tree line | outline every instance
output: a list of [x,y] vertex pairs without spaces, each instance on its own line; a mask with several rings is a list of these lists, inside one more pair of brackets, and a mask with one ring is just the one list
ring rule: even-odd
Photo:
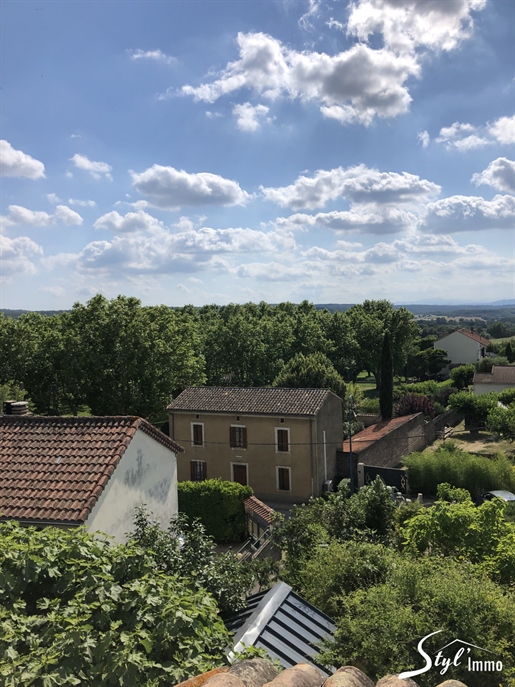
[[28,395],[36,413],[57,415],[65,412],[77,415],[85,406],[95,415],[135,414],[155,422],[164,420],[166,404],[186,387],[194,385],[328,387],[344,398],[346,383],[355,380],[360,372],[365,371],[374,376],[379,390],[380,384],[381,352],[385,333],[388,332],[394,374],[404,373],[409,358],[417,354],[419,331],[412,314],[405,308],[396,308],[387,300],[368,300],[343,312],[318,309],[310,302],[277,304],[255,303],[173,308],[165,306],[143,306],[137,298],[119,296],[111,301],[98,294],[85,304],[76,303],[71,310],[47,316],[29,312],[15,319],[0,315],[0,385],[5,385],[12,394]]

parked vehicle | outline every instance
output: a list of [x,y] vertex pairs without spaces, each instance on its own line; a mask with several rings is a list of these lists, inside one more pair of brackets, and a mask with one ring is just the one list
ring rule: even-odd
[[483,501],[491,500],[495,498],[501,499],[507,502],[515,502],[515,494],[506,490],[492,490],[494,491],[489,491],[483,494]]

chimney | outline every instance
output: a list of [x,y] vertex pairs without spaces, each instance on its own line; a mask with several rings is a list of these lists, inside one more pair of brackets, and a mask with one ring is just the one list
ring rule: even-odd
[[4,415],[14,415],[19,416],[28,414],[28,401],[17,401],[9,400],[4,402]]

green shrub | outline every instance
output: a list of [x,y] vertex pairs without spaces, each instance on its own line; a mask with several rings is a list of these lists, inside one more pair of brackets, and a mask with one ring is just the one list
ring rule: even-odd
[[506,389],[499,393],[499,400],[502,404],[507,406],[515,402],[515,387]]
[[469,501],[471,500],[471,495],[468,490],[452,486],[450,483],[445,482],[438,485],[437,490],[437,499],[451,503],[459,503]]
[[223,481],[219,479],[213,479],[200,482],[185,481],[178,484],[179,511],[185,514],[190,520],[199,519],[204,526],[208,535],[214,538],[217,543],[240,541],[245,535],[246,527],[243,501],[254,493],[251,488],[234,482]]
[[403,462],[408,469],[410,486],[413,491],[427,494],[436,495],[439,484],[446,482],[455,487],[467,489],[475,498],[487,490],[500,489],[515,490],[515,471],[510,462],[505,456],[500,454],[493,459],[474,455],[461,450],[452,442],[444,442],[437,450],[431,453],[414,453],[406,457]]
[[140,548],[133,545],[114,545],[108,538],[89,534],[82,528],[68,531],[52,527],[36,530],[9,522],[0,524],[0,684],[4,687],[66,685],[140,685],[144,687],[165,687],[225,663],[224,650],[229,641],[229,635],[220,618],[216,602],[202,589],[192,589],[187,581],[158,570],[153,560]]

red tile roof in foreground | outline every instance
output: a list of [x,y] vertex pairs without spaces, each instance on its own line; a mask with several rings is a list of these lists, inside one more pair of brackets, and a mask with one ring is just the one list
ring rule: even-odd
[[29,416],[0,416],[0,518],[18,519],[22,521],[55,522],[76,525],[84,523],[138,429],[175,453],[184,451],[181,447],[142,418],[132,416],[106,417],[51,417]]
[[272,524],[276,513],[274,510],[258,499],[254,496],[251,496],[244,500],[244,505],[246,510],[252,512],[261,518],[269,524]]
[[[352,436],[352,449],[353,453],[358,453],[372,445],[375,442],[395,430],[400,428],[421,413],[417,413],[413,415],[403,416],[379,422],[370,426],[364,430]],[[343,451],[347,453],[350,452],[350,445],[349,440],[343,441]]]

